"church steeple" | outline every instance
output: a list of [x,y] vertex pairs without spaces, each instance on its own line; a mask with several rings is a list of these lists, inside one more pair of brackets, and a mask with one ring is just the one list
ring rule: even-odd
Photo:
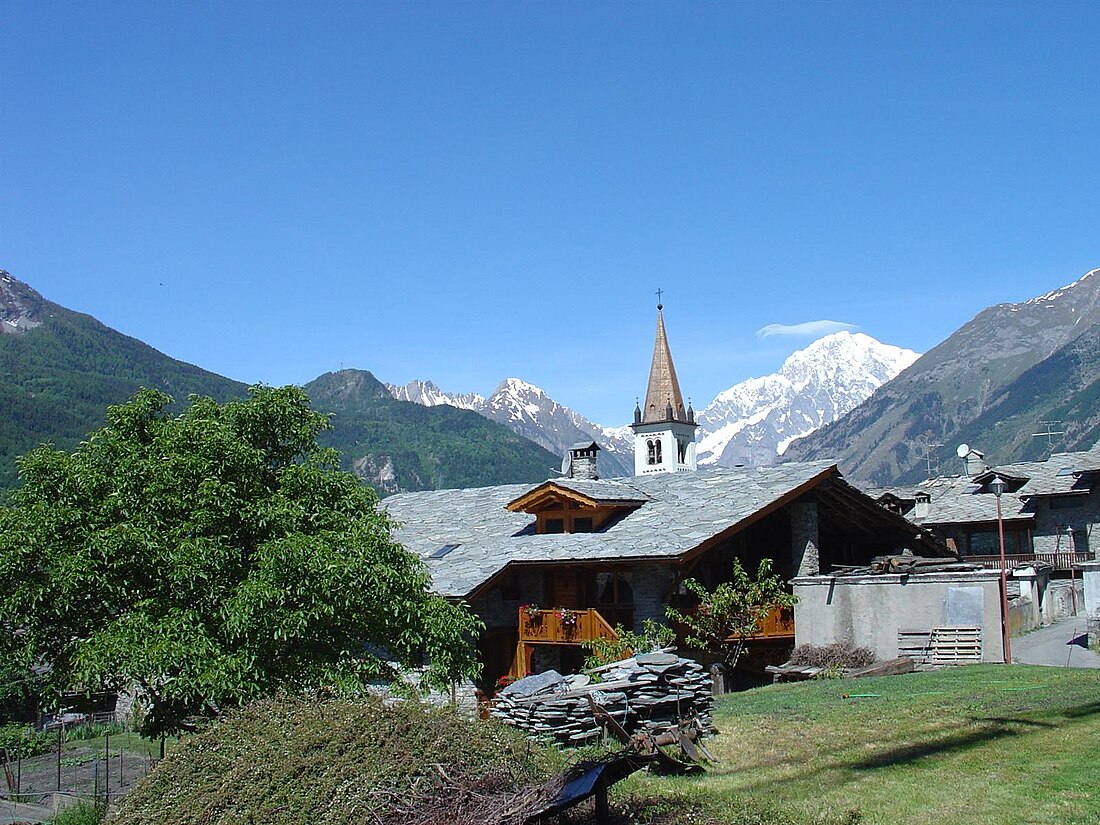
[[658,304],[656,336],[642,419],[643,423],[654,423],[664,421],[677,421],[689,423],[680,387],[668,343],[663,317],[663,304]]
[[636,406],[632,428],[635,434],[635,475],[696,470],[694,412],[685,405],[668,343],[660,300],[661,291],[658,289],[657,330],[644,407],[640,409]]

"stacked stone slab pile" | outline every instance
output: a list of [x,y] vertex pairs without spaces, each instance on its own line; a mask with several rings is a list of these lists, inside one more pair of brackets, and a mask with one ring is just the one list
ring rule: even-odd
[[657,734],[677,725],[679,719],[697,718],[704,731],[713,733],[711,680],[697,663],[668,652],[658,652],[638,656],[601,667],[589,672],[600,676],[601,681],[595,683],[587,673],[564,677],[553,670],[517,681],[497,694],[491,711],[492,715],[541,739],[568,746],[584,744],[596,740],[605,733],[593,716],[589,696],[629,733],[641,732]]

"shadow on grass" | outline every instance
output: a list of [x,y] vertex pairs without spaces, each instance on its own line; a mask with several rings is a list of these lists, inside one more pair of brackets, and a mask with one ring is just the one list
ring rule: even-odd
[[[968,720],[975,728],[967,731],[945,730],[926,734],[927,738],[921,742],[887,744],[886,748],[878,753],[849,761],[839,754],[829,760],[785,774],[780,781],[771,776],[748,782],[738,782],[738,792],[750,794],[770,787],[777,781],[792,783],[827,781],[831,784],[843,784],[856,779],[860,774],[894,766],[911,764],[930,757],[948,756],[986,745],[999,740],[1027,734],[1031,728],[1059,727],[1056,723],[1038,722],[1015,719],[972,719]],[[749,768],[741,775],[754,769]]]
[[1065,709],[1059,713],[1064,717],[1074,719],[1097,714],[1100,714],[1100,701],[1088,704]]
[[[869,770],[914,762],[931,756],[950,754],[963,751],[1007,737],[1019,735],[1019,731],[1012,729],[1019,723],[1015,720],[980,720],[987,723],[986,727],[974,731],[943,736],[935,740],[897,747],[853,763],[849,767],[854,770]],[[1034,723],[1025,723],[1046,727],[1046,724]]]
[[1009,717],[969,717],[967,720],[973,723],[985,723],[1005,725],[1017,725],[1050,728],[1054,728],[1060,726],[1054,722],[1047,722]]

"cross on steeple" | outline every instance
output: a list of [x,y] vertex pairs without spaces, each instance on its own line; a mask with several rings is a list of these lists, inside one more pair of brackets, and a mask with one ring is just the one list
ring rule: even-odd
[[657,307],[659,310],[663,308],[662,303],[662,297],[663,291],[659,287],[656,293],[658,298],[658,302]]

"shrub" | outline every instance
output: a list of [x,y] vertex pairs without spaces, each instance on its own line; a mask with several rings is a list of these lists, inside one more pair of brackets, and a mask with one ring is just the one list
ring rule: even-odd
[[19,724],[9,724],[0,726],[0,751],[6,749],[10,759],[27,758],[49,752],[53,746],[55,739],[48,733],[37,731],[31,727]]
[[671,645],[675,638],[675,632],[669,627],[647,618],[643,624],[643,632],[640,634],[627,630],[620,624],[614,627],[619,639],[613,640],[597,638],[585,643],[584,647],[591,651],[584,664],[585,669],[590,669],[624,659],[633,654],[647,653]]
[[59,811],[46,825],[98,825],[103,821],[104,812],[101,806],[85,800],[81,800],[74,804]]
[[458,807],[544,779],[560,767],[563,756],[530,743],[520,733],[495,722],[463,717],[453,709],[431,707],[409,700],[386,706],[380,699],[284,698],[253,703],[203,732],[186,738],[126,797],[112,825],[218,825],[251,821],[268,825],[344,825],[484,821],[460,817]]
[[869,649],[856,646],[850,642],[844,641],[822,646],[804,644],[794,649],[789,660],[791,664],[818,667],[829,669],[858,668],[867,667],[876,661],[874,655]]
[[78,741],[98,738],[108,734],[113,735],[126,732],[125,726],[116,722],[104,723],[84,722],[65,729],[64,736],[64,741]]

